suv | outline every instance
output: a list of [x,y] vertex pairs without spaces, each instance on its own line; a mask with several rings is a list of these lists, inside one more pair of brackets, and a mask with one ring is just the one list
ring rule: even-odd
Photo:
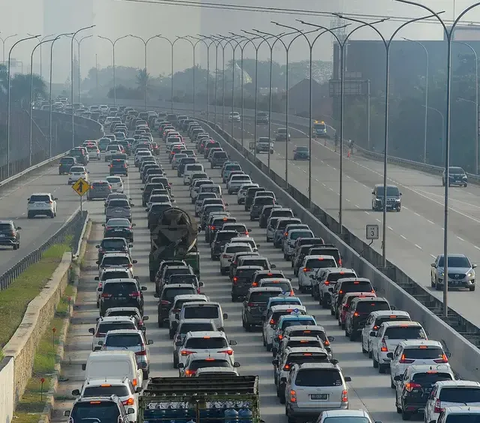
[[[391,185],[387,185],[386,202],[387,210],[394,210],[400,213],[401,207],[401,198],[402,194],[397,186]],[[384,188],[383,184],[376,184],[372,192],[372,211],[382,211],[384,206]]]
[[266,152],[272,154],[274,153],[274,143],[272,142],[271,141],[269,137],[260,137],[256,143],[255,148],[256,153]]
[[14,225],[16,224],[10,220],[0,220],[0,245],[5,246],[12,246],[13,250],[17,250],[20,246],[20,233],[18,232],[22,228]]
[[112,395],[109,397],[90,397],[77,399],[74,403],[71,411],[65,411],[64,416],[69,417],[69,421],[76,422],[92,420],[97,421],[101,420],[96,416],[101,416],[102,420],[100,421],[108,422],[125,423],[129,421],[129,416],[135,414],[135,409],[130,407],[125,408],[121,400],[116,395]]
[[268,124],[269,122],[269,118],[268,113],[264,112],[258,112],[256,116],[256,124]]
[[128,170],[127,161],[123,159],[113,159],[109,165],[110,169],[110,176],[117,175],[123,175],[128,176]]
[[321,269],[316,273],[312,288],[312,295],[314,299],[318,300],[320,305],[325,309],[329,308],[331,303],[332,295],[335,286],[338,280],[344,278],[357,278],[357,273],[353,269],[338,267],[336,268],[329,268]]
[[243,302],[242,315],[242,325],[246,331],[250,331],[253,325],[261,325],[263,321],[263,314],[266,309],[266,306],[269,298],[279,296],[283,293],[281,288],[271,287],[266,287],[262,288],[250,288],[247,294],[245,301]]
[[213,153],[210,160],[211,165],[211,169],[213,169],[217,167],[222,167],[224,162],[228,161],[228,155],[225,151],[221,150],[223,151],[217,151],[213,152]]
[[[453,185],[457,185],[467,187],[468,183],[468,178],[466,173],[463,168],[459,167],[449,167],[449,186]],[[442,175],[442,186],[446,186],[446,179],[445,170]]]
[[251,280],[254,274],[259,271],[263,270],[263,267],[259,266],[238,266],[235,270],[232,282],[231,293],[231,298],[232,302],[242,299],[247,295],[249,290],[252,286]]
[[231,239],[237,237],[238,235],[237,231],[233,230],[223,230],[223,229],[216,232],[213,240],[211,243],[211,260],[218,260],[225,246],[225,245],[229,243]]
[[170,311],[173,306],[174,300],[177,295],[194,295],[198,293],[196,288],[191,284],[170,284],[164,286],[160,294],[154,294],[154,297],[159,299],[158,306],[158,327],[161,328],[163,327],[165,322],[169,321],[169,317]]
[[349,308],[346,314],[345,325],[345,336],[349,337],[351,341],[357,340],[371,312],[378,311],[390,311],[391,309],[390,305],[387,299],[379,297],[372,298],[364,297],[366,298],[358,297],[352,300]]
[[53,197],[51,193],[36,193],[31,195],[28,199],[27,213],[27,217],[30,219],[36,216],[41,215],[49,216],[53,219],[57,213],[57,202],[58,198]]
[[285,381],[285,391],[287,394],[285,400],[285,412],[289,420],[292,421],[297,417],[316,419],[321,412],[331,409],[348,409],[349,405],[348,398],[348,389],[346,383],[351,381],[351,378],[343,376],[341,369],[337,364],[329,363],[305,363],[298,365],[294,365]]
[[60,159],[59,164],[59,175],[61,175],[69,173],[71,167],[76,165],[77,163],[75,157],[71,157],[67,156]]
[[338,318],[341,305],[343,301],[343,297],[348,293],[353,292],[367,293],[370,292],[374,293],[375,291],[369,279],[365,278],[350,278],[346,278],[338,279],[331,296],[331,305],[330,309],[331,315],[335,316],[335,318]]
[[100,316],[104,316],[107,309],[114,307],[137,307],[143,315],[144,304],[143,291],[147,290],[145,286],[140,287],[136,279],[109,279],[104,282],[102,287],[97,289],[102,292],[100,300]]
[[89,190],[87,193],[87,200],[92,201],[90,200],[99,199],[107,199],[107,198],[112,192],[112,188],[108,181],[94,181],[91,185]]

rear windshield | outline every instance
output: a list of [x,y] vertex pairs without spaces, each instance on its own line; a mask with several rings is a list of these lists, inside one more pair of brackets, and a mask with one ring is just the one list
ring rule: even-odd
[[137,310],[135,309],[131,309],[133,310],[118,310],[108,311],[107,315],[110,317],[121,316],[134,317],[138,317],[139,315]]
[[96,188],[100,188],[107,187],[109,185],[108,182],[94,182],[92,185]]
[[270,303],[270,307],[272,307],[276,305],[301,305],[301,301],[298,299],[284,299],[276,301],[271,301]]
[[195,288],[191,287],[187,288],[180,288],[174,287],[176,288],[166,288],[163,292],[162,298],[167,301],[168,301],[172,302],[177,295],[190,294],[196,294],[196,292]]
[[195,301],[195,302],[202,301],[204,300],[200,300],[196,298],[194,299],[187,299],[177,300],[175,303],[175,308],[180,309],[182,308],[184,304]]
[[279,287],[281,288],[283,292],[290,292],[292,289],[291,285],[289,282],[285,281],[280,281],[282,282],[266,282],[262,283],[261,287]]
[[342,273],[337,273],[333,272],[328,275],[327,280],[332,283],[336,283],[338,280],[339,279],[346,278],[355,277],[357,276],[353,273],[344,272]]
[[286,346],[285,348],[292,348],[299,347],[308,348],[313,347],[320,348],[322,347],[321,343],[317,340],[296,340],[292,341],[289,341]]
[[113,322],[109,322],[107,323],[101,323],[98,328],[97,333],[101,334],[105,334],[110,331],[114,330],[129,329],[136,329],[135,325],[131,322],[119,322],[117,323]]
[[185,344],[185,348],[200,349],[214,349],[225,348],[229,346],[225,338],[221,337],[206,337],[202,338],[189,338]]
[[242,245],[231,245],[233,246],[229,246],[226,248],[226,252],[231,253],[243,252],[247,252],[251,251],[251,247]]
[[222,232],[218,231],[216,235],[216,241],[226,241],[237,236],[237,232]]
[[111,176],[113,177],[107,177],[107,181],[111,183],[120,183],[122,181],[120,177],[116,176]]
[[441,359],[444,353],[443,349],[435,347],[429,347],[424,349],[420,348],[412,348],[404,349],[403,354],[408,359]]
[[120,334],[108,335],[105,341],[105,346],[116,347],[131,347],[140,346],[143,344],[141,336],[136,333],[134,334]]
[[283,330],[288,327],[297,326],[315,326],[316,324],[314,320],[305,319],[299,320],[295,320],[291,319],[293,320],[286,320],[282,322],[282,328]]
[[130,208],[129,202],[127,200],[117,199],[115,200],[113,200],[109,201],[108,206],[109,207],[129,208]]
[[374,326],[380,327],[382,323],[392,321],[410,321],[410,318],[406,316],[383,316],[385,317],[380,317],[375,320],[375,322]]
[[335,369],[305,369],[298,372],[295,382],[296,385],[301,386],[311,387],[322,386],[324,387],[341,386],[343,382],[339,371]]
[[186,283],[196,285],[198,284],[198,280],[196,276],[189,273],[187,274],[177,274],[171,275],[168,279],[169,283]]
[[183,323],[180,328],[180,332],[181,334],[185,334],[191,331],[193,332],[198,331],[209,331],[214,330],[214,328],[213,323]]
[[382,310],[389,310],[390,308],[388,302],[384,301],[362,301],[357,304],[356,311],[365,314],[369,314],[373,311]]
[[226,153],[227,152],[216,152],[214,153],[214,157],[215,159],[222,158],[226,158],[228,157]]
[[267,292],[269,291],[265,292],[255,292],[251,293],[249,300],[249,302],[260,303],[267,303],[269,298],[271,297],[278,296],[280,292],[276,291]]
[[102,276],[102,281],[105,281],[110,279],[114,279],[129,278],[129,273],[126,271],[119,271],[121,270],[118,271],[104,272]]
[[264,268],[264,269],[268,269],[268,261],[265,259],[260,259],[250,258],[242,261],[242,265],[249,266],[260,266]]
[[116,256],[114,257],[104,257],[102,261],[102,266],[107,266],[105,265],[112,266],[119,266],[126,265],[130,264],[130,261],[128,257],[124,256]]
[[62,158],[60,161],[60,163],[65,164],[69,164],[74,163],[74,158]]
[[0,232],[9,232],[13,231],[13,227],[12,224],[8,223],[1,223],[0,226]]
[[194,306],[190,307],[186,307],[184,313],[184,318],[192,318],[211,319],[215,319],[219,317],[219,311],[217,306]]
[[249,278],[259,269],[240,269],[236,272],[236,276],[238,277],[245,278]]
[[281,210],[279,211],[273,210],[270,216],[273,217],[278,218],[293,217],[293,215],[292,211],[288,210]]
[[119,408],[115,402],[111,401],[100,401],[93,404],[89,402],[81,402],[74,405],[70,418],[71,421],[76,422],[88,421],[105,422],[117,422],[120,416]]
[[312,269],[322,268],[335,267],[337,266],[336,261],[333,259],[320,259],[316,258],[314,259],[309,259],[306,264],[306,267]]
[[351,282],[342,283],[342,284],[341,288],[344,293],[353,292],[368,292],[373,290],[373,288],[370,282],[368,281],[353,281]]
[[318,337],[323,341],[327,340],[326,336],[325,332],[324,332],[320,330],[294,330],[289,333],[289,336],[293,337],[296,336],[309,336]]
[[309,253],[311,255],[329,255],[333,256],[338,262],[338,260],[340,256],[338,249],[327,249],[319,247],[320,248],[312,248]]
[[196,171],[202,171],[203,169],[203,165],[199,164],[200,165],[189,165],[187,169],[189,172]]
[[274,201],[273,197],[257,197],[255,200],[255,205],[262,205],[273,204],[274,202]]
[[425,339],[426,337],[424,330],[418,326],[407,326],[403,327],[390,327],[386,329],[384,336],[389,339],[401,339],[405,340],[410,339]]
[[299,232],[294,232],[292,233],[290,238],[293,240],[295,240],[299,238],[309,238],[313,237],[313,234],[309,231],[297,231]]
[[136,283],[132,282],[116,282],[114,283],[109,283],[105,285],[103,289],[103,293],[106,293],[114,295],[112,296],[121,295],[129,295],[130,293],[137,292],[138,290]]
[[[280,317],[284,315],[288,315],[292,313],[292,311],[282,310],[284,311],[277,311],[272,314],[271,317],[274,321],[278,321]],[[298,346],[304,346],[304,344],[302,344]],[[302,314],[304,314],[303,312]]]
[[98,386],[86,387],[83,393],[83,397],[107,397],[113,395],[120,397],[125,397],[130,395],[130,392],[127,386],[122,385],[116,386],[112,386],[106,383],[105,386]]
[[208,206],[205,208],[205,212],[208,214],[217,212],[222,211],[224,211],[224,206],[222,205],[210,205],[212,206]]
[[426,373],[418,373],[413,376],[413,381],[424,386],[427,385],[431,386],[432,385],[440,381],[453,380],[451,375],[447,373],[436,372],[432,371],[434,372]]
[[458,403],[462,403],[462,405],[469,403],[475,403],[480,402],[480,389],[475,387],[445,387],[441,389],[439,398],[441,402],[442,401]]
[[32,195],[29,201],[32,202],[50,202],[50,196],[46,195]]
[[327,354],[310,353],[296,354],[298,353],[291,355],[287,358],[287,362],[291,365],[295,364],[312,363],[322,363],[327,362],[328,358]]
[[196,360],[191,362],[188,368],[190,370],[196,371],[200,368],[211,367],[223,367],[230,368],[231,366],[230,362],[223,360],[215,359],[211,358],[213,359],[203,360]]
[[[125,248],[125,243],[124,239],[104,239],[101,244],[101,246],[105,249],[121,249]],[[2,229],[2,225],[0,225],[0,232]]]

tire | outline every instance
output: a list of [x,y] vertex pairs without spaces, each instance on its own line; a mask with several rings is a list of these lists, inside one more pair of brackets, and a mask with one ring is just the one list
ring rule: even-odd
[[272,345],[271,344],[267,344],[266,347],[266,348],[268,352],[272,351]]
[[163,328],[163,320],[159,319],[158,322],[158,326],[159,328]]
[[13,246],[13,250],[18,250],[20,246],[19,244],[14,244]]
[[368,352],[364,347],[363,341],[362,339],[361,348],[363,354],[367,354]]
[[470,285],[469,289],[471,292],[475,291],[475,285],[471,286]]
[[373,368],[379,368],[379,364],[378,361],[375,360],[375,358],[372,358],[373,366]]
[[172,339],[174,338],[175,332],[173,329],[169,329],[169,338]]
[[385,374],[387,370],[385,365],[379,363],[378,366],[378,372],[381,374]]
[[322,308],[327,309],[328,307],[328,302],[325,296],[323,296],[321,306],[322,304]]
[[50,217],[53,219],[56,215],[54,212],[51,212]]
[[402,409],[401,413],[402,415],[402,420],[406,421],[410,420],[411,416],[411,414]]
[[155,272],[151,270],[149,272],[149,278],[150,282],[154,282],[155,280]]
[[391,379],[391,384],[390,385],[391,389],[395,389],[396,387],[392,380]]

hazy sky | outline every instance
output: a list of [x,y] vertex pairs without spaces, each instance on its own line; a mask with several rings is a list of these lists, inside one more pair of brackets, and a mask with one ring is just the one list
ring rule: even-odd
[[[4,38],[12,33],[20,36],[6,40],[6,57],[12,43],[28,33],[47,35],[53,33],[74,31],[83,26],[95,24],[94,30],[84,32],[82,36],[91,34],[105,36],[113,39],[128,34],[134,34],[146,38],[159,34],[172,39],[178,36],[202,34],[206,35],[236,33],[254,28],[276,34],[286,31],[271,24],[272,20],[289,25],[303,27],[295,19],[301,19],[329,27],[333,24],[331,17],[313,16],[300,11],[284,13],[223,10],[180,5],[184,0],[172,1],[170,5],[160,3],[156,0],[82,0],[0,0],[1,10],[8,11],[0,16],[0,36]],[[419,8],[397,3],[392,0],[193,0],[203,4],[208,3],[317,11],[400,17],[418,17],[426,14]],[[99,66],[107,66],[112,64],[112,44],[95,36],[82,42],[82,72],[83,76],[94,65],[96,54]],[[116,46],[116,64],[144,68],[144,45],[140,40],[127,38],[118,42]],[[148,70],[153,75],[170,73],[170,46],[165,40],[153,39],[148,46]],[[55,44],[53,78],[55,82],[64,82],[69,75],[70,63],[70,41],[62,38]],[[442,32],[439,24],[411,24],[403,30],[400,36],[418,39],[442,39]],[[476,0],[423,0],[423,4],[428,5],[438,11],[444,10],[444,19],[450,19],[464,9]],[[175,71],[192,65],[192,47],[184,41],[179,41],[175,47]],[[16,46],[12,56],[22,62],[24,73],[29,72],[31,49],[35,46],[35,41],[27,41]],[[319,38],[314,51],[315,59],[332,59],[332,37],[327,34]],[[308,59],[306,43],[299,38],[292,47],[290,61]],[[401,23],[393,20],[377,26],[388,37]],[[48,46],[42,50],[43,56],[43,75],[48,78],[50,51]],[[352,39],[372,39],[377,37],[371,29],[361,29]],[[203,64],[207,61],[205,49],[201,43],[197,48],[197,61]],[[480,22],[480,7],[466,15],[465,20]],[[284,48],[277,47],[274,53],[274,60],[285,62]],[[39,72],[39,48],[34,59],[34,72]],[[268,50],[264,45],[260,50],[260,59],[268,59]],[[252,47],[246,47],[244,57],[253,57],[254,53]],[[231,49],[227,46],[226,60],[231,59]],[[211,48],[211,65],[215,58]],[[354,29],[354,23],[347,30]],[[20,65],[15,71],[21,71]]]

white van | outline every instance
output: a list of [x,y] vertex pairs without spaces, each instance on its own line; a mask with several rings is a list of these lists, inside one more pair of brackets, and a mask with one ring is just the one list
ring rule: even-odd
[[137,392],[141,390],[143,382],[143,374],[142,370],[138,368],[135,353],[131,351],[98,351],[90,353],[86,364],[82,364],[82,370],[86,371],[85,379],[101,379],[105,378],[122,379],[126,377],[131,381]]
[[222,189],[220,185],[216,184],[208,184],[200,186],[199,190],[199,194],[201,193],[205,193],[207,192],[216,194],[218,198],[221,198],[222,196]]
[[188,302],[183,305],[178,316],[178,321],[182,321],[190,319],[209,319],[213,321],[218,330],[223,331],[224,329],[224,320],[228,319],[228,314],[223,312],[220,304],[216,302]]

